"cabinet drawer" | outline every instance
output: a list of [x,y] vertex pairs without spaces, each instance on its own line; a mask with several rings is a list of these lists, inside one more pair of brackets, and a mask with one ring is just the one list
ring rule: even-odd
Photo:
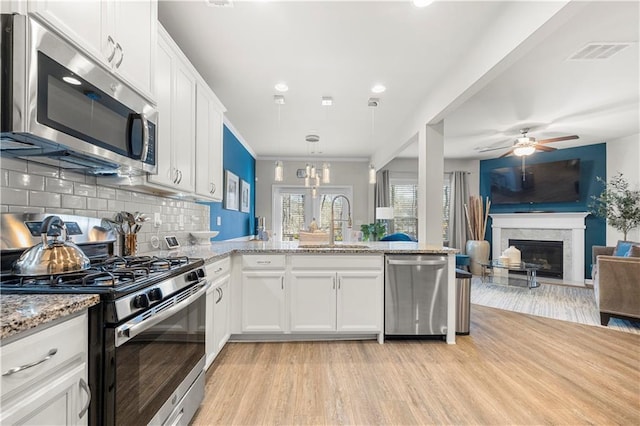
[[286,255],[242,255],[242,265],[243,269],[284,269],[286,265]]
[[230,273],[231,265],[231,257],[226,258],[207,265],[206,266],[207,279],[212,282]]
[[[22,338],[2,347],[0,357],[0,386],[3,398],[8,394],[16,390],[32,384],[48,374],[56,372],[74,360],[86,361],[86,354],[88,342],[87,322],[87,313],[81,315]],[[4,375],[11,369],[37,362],[46,358],[53,350],[57,351],[43,362],[10,375]]]
[[383,267],[383,259],[381,255],[342,255],[338,256],[332,255],[306,255],[303,254],[299,255],[291,256],[291,267],[294,269],[328,269],[332,270],[345,269],[351,269],[362,270],[377,269],[381,270]]

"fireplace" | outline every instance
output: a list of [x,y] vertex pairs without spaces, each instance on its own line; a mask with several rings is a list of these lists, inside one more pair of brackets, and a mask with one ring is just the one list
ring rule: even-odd
[[521,251],[521,261],[528,263],[532,263],[542,265],[537,272],[538,276],[557,278],[563,279],[563,241],[526,240],[524,239],[508,239],[508,246],[514,246]]

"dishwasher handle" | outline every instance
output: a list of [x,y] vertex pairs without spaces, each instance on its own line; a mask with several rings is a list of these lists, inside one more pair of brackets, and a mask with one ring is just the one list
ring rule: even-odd
[[389,259],[387,261],[389,265],[417,266],[443,266],[447,264],[447,260],[403,260]]

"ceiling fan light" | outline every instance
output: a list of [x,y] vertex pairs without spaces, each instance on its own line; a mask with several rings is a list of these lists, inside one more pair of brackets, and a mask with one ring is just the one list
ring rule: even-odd
[[530,155],[534,153],[536,149],[534,146],[529,145],[527,146],[519,146],[515,148],[513,152],[517,156],[526,156]]

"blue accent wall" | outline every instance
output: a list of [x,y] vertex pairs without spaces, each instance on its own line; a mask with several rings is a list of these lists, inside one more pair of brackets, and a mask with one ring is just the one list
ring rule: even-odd
[[[580,158],[580,198],[578,202],[494,205],[490,209],[490,213],[508,213],[538,211],[561,212],[588,212],[592,194],[596,196],[603,190],[603,185],[597,181],[596,177],[606,178],[606,143],[559,150],[549,152],[537,152],[533,155],[526,158],[526,164],[532,164]],[[605,220],[590,214],[585,221],[586,226],[585,235],[585,277],[591,278],[591,254],[593,245],[606,245],[606,224]],[[514,156],[509,157],[480,161],[480,195],[484,198],[490,195],[490,171],[497,168],[519,166],[522,158]],[[485,238],[491,243],[491,227],[489,223]]]
[[[247,182],[251,185],[250,198],[250,209],[249,213],[245,213],[238,211],[223,209],[223,203],[217,202],[205,203],[210,206],[210,224],[211,230],[215,230],[221,232],[214,239],[214,241],[220,241],[253,235],[255,230],[255,159],[245,148],[231,131],[225,125],[223,131],[223,170],[228,170]],[[217,226],[216,221],[217,217],[221,217],[221,226]]]

